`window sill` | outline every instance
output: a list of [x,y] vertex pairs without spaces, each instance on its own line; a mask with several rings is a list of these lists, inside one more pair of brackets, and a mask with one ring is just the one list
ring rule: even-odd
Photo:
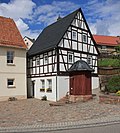
[[11,63],[7,63],[7,66],[15,66],[15,64]]
[[14,86],[8,86],[8,88],[17,88]]

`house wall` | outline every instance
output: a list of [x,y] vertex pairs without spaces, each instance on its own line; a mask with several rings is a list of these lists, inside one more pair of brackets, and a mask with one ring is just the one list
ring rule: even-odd
[[[47,96],[47,100],[54,101],[56,101],[60,99],[66,95],[66,94],[69,90],[69,76],[47,76],[49,77],[45,76],[47,77],[32,78],[32,79],[29,83],[30,86],[30,83],[32,87],[32,82],[33,80],[35,84],[34,87],[35,94],[34,96],[35,98],[42,99],[43,96]],[[47,81],[48,79],[52,79],[52,92],[47,92],[46,90],[48,87]],[[42,87],[41,84],[41,80],[45,80],[45,92],[40,92],[40,88]],[[33,88],[29,86],[30,88],[29,89],[29,94],[32,95],[32,90]]]
[[69,93],[69,76],[58,76],[57,79],[57,86],[58,90],[57,95],[57,100],[58,100],[64,97],[67,93],[68,91]]
[[[56,101],[56,76],[48,76],[50,77],[46,77],[32,78],[31,82],[32,81],[34,81],[35,85],[34,83],[34,90],[35,92],[34,96],[35,98],[42,99],[43,96],[47,96],[47,100],[54,101]],[[47,81],[48,79],[52,79],[52,92],[46,92],[46,90],[48,87]],[[45,92],[40,92],[40,88],[42,88],[41,84],[41,80],[45,80]],[[32,93],[32,90],[31,91]]]
[[[26,50],[14,48],[6,47],[0,47],[0,100],[8,100],[9,97],[15,97],[19,99],[21,99],[26,98],[27,94],[25,93],[27,93],[26,86]],[[15,54],[14,59],[14,64],[7,64],[7,51],[14,51]],[[15,86],[11,88],[7,86],[7,79],[14,79],[15,81]]]
[[30,48],[33,44],[33,42],[32,42],[27,38],[25,36],[24,41],[29,51]]

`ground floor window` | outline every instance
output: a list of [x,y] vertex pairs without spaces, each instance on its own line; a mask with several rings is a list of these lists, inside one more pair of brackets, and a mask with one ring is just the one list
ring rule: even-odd
[[41,80],[39,81],[41,81],[41,85],[40,92],[45,92],[45,80],[43,79]]
[[48,88],[47,88],[46,92],[52,92],[52,79],[47,79],[48,84]]
[[15,79],[7,79],[7,84],[8,88],[16,87],[15,86]]

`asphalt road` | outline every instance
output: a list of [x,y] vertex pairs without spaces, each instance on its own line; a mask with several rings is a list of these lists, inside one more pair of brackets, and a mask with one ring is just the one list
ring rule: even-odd
[[[111,125],[96,127],[87,128],[79,129],[65,130],[57,131],[49,131],[49,133],[120,133],[120,124],[113,124],[115,125]],[[48,133],[46,132],[34,132],[37,133]]]

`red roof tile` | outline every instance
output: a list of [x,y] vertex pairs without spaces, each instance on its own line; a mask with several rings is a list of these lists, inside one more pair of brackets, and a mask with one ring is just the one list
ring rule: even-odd
[[93,37],[97,44],[100,45],[114,46],[116,46],[120,45],[120,37],[110,36],[97,35],[93,35]]
[[18,29],[14,21],[12,20],[14,19],[8,18],[7,18],[0,16],[0,46],[9,46],[13,47],[22,48],[26,49],[27,48]]

